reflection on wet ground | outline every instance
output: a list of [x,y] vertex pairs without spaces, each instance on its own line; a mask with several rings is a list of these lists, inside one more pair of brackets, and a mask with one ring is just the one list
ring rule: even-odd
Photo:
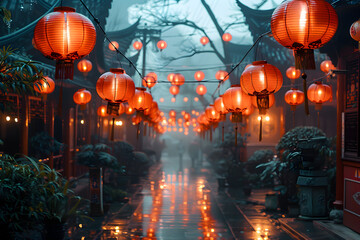
[[[176,171],[173,163],[177,163],[178,159],[174,158],[164,158],[162,169],[153,169],[139,197],[132,200],[131,205],[137,206],[130,216],[120,213],[104,223],[101,239],[144,239],[151,240],[160,239],[169,240],[224,239],[267,239],[268,229],[254,229],[236,209],[233,203],[226,202],[224,197],[214,189],[213,184],[207,182],[204,175],[200,169],[197,174],[193,173],[187,168],[182,171]],[[187,166],[186,161],[181,165]]]

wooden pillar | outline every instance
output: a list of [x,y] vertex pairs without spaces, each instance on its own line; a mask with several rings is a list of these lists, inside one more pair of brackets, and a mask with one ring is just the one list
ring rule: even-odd
[[[49,110],[48,108],[49,117],[47,119],[48,133],[50,137],[54,138],[54,117],[55,119],[54,111],[54,105],[53,102],[50,106]],[[49,155],[49,160],[48,164],[51,169],[55,168],[54,167],[54,157],[52,152],[50,156]]]
[[71,126],[70,128],[71,120],[71,112],[74,112],[74,110],[75,109],[71,108],[67,111],[66,111],[63,122],[64,128],[63,126],[64,132],[64,145],[65,143],[64,152],[64,157],[63,155],[64,161],[64,173],[65,177],[69,179],[71,176],[72,178],[72,166],[71,147],[71,137],[73,137],[73,135],[71,132]]
[[92,120],[92,108],[90,104],[90,102],[87,107],[87,116],[86,121],[87,119],[86,126],[86,131],[85,135],[86,141],[85,139],[86,144],[91,144],[92,126],[91,128]]
[[23,96],[22,99],[23,100],[21,105],[20,105],[22,109],[20,116],[21,130],[20,149],[20,153],[25,154],[23,155],[28,155],[28,137],[29,117],[29,105],[28,98],[27,96]]
[[[343,167],[342,160],[342,140],[343,142],[342,135],[342,114],[344,111],[345,86],[346,76],[345,74],[338,74],[337,77],[337,128],[336,151],[336,201],[332,204],[338,209],[343,209],[343,205],[344,183]],[[346,65],[345,61],[343,57],[340,57],[338,64],[338,69],[345,69]]]

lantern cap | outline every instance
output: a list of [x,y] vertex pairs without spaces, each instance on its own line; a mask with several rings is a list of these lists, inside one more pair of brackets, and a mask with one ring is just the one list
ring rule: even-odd
[[289,90],[300,90],[297,88],[292,88]]
[[110,72],[112,73],[116,73],[125,74],[125,70],[122,68],[110,68]]
[[267,64],[267,61],[265,60],[259,60],[261,61],[256,61],[252,62],[252,65],[260,65]]
[[230,86],[232,87],[230,88],[235,87],[241,87],[241,85],[239,84],[235,84]]
[[62,7],[56,7],[54,8],[54,12],[76,12],[75,8],[64,6],[60,6]]
[[146,91],[146,88],[142,87],[137,87],[134,89],[141,91]]

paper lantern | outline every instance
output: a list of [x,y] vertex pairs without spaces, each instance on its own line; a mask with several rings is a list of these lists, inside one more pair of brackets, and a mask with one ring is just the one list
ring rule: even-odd
[[295,68],[295,67],[292,66],[290,67],[286,70],[286,75],[289,79],[294,80],[299,78],[301,74],[301,71],[300,70]]
[[314,53],[313,50],[321,47],[329,41],[334,35],[338,26],[338,17],[333,7],[327,2],[323,0],[288,0],[279,5],[272,14],[271,21],[271,30],[275,39],[283,46],[294,50],[295,54],[295,67],[298,69],[315,69]]
[[252,104],[251,107],[247,108],[246,110],[242,112],[242,116],[247,116],[251,115],[254,111],[254,108]]
[[172,85],[169,89],[170,94],[173,94],[171,95],[176,96],[179,92],[179,87],[175,85]]
[[140,123],[142,120],[141,116],[139,115],[134,115],[131,119],[133,125],[137,125],[140,124]]
[[332,60],[324,60],[320,65],[320,67],[321,71],[322,71],[327,74],[327,72],[328,74],[330,70],[334,70],[335,68],[331,61]]
[[106,117],[108,116],[107,111],[107,106],[105,105],[100,105],[102,106],[98,107],[97,111],[97,115],[100,117]]
[[144,111],[152,106],[153,99],[150,93],[146,92],[146,89],[144,88],[136,88],[134,96],[129,100],[129,105],[133,108],[138,111]]
[[80,72],[87,73],[91,71],[92,69],[92,65],[91,61],[84,59],[80,61],[79,61],[77,65],[77,67]]
[[279,69],[265,61],[254,61],[252,65],[245,69],[240,79],[240,83],[243,91],[248,95],[257,97],[257,103],[260,114],[265,114],[267,109],[269,108],[269,94],[277,92],[281,88],[283,81],[281,73]]
[[166,41],[162,40],[161,40],[157,42],[157,46],[160,50],[160,51],[164,50],[167,46],[167,45]]
[[157,74],[153,72],[149,72],[144,78],[142,81],[142,83],[144,87],[148,87],[149,89],[156,85],[157,81]]
[[229,33],[224,33],[222,36],[223,41],[228,42],[232,40],[232,35]]
[[227,72],[223,70],[220,70],[216,72],[215,77],[217,80],[221,81],[225,81],[229,79],[228,73]]
[[173,78],[171,83],[174,85],[179,86],[183,85],[185,82],[185,78],[182,74],[178,73],[176,73]]
[[202,81],[204,79],[205,75],[202,71],[197,71],[194,75],[195,80],[200,81]]
[[117,51],[115,50],[119,48],[119,46],[118,42],[114,41],[112,41],[112,42],[108,44],[108,48],[112,51]]
[[184,97],[183,100],[184,102],[188,102],[188,97]]
[[[39,93],[43,95],[46,95],[52,93],[55,89],[55,83],[50,77],[46,76],[45,75],[44,79],[41,79],[35,82],[34,85],[34,90]],[[46,83],[45,81],[46,79]]]
[[189,113],[185,113],[183,116],[184,120],[187,122],[189,122],[191,118],[191,115]]
[[208,42],[209,44],[209,40],[208,37],[204,36],[202,37],[201,37],[200,41],[202,45],[204,45],[205,46]]
[[205,95],[207,91],[207,89],[205,85],[199,84],[201,85],[198,85],[196,89],[196,93],[201,96]]
[[130,115],[134,113],[136,111],[127,103],[125,103],[125,113],[128,115]]
[[223,102],[223,95],[220,95],[219,97],[215,99],[214,104],[214,108],[215,106],[216,111],[223,115],[228,113],[228,112]]
[[[360,19],[356,21],[351,25],[350,30],[350,35],[355,41],[359,42],[359,46],[360,44]],[[359,48],[360,50],[360,47],[358,47]]]
[[169,75],[168,73],[167,80],[171,83],[172,83],[175,76],[175,73],[170,73]]
[[133,44],[133,48],[137,50],[137,51],[141,50],[142,46],[143,46],[142,42],[139,41],[135,41]]
[[118,68],[113,68],[108,72],[102,74],[99,78],[96,85],[96,90],[99,96],[108,102],[107,114],[117,114],[119,107],[120,103],[129,101],[134,95],[135,91],[135,85],[132,79],[125,73],[124,69]]
[[90,20],[82,14],[76,13],[74,8],[68,7],[56,7],[53,12],[46,15],[37,22],[34,32],[34,39],[36,47],[42,54],[48,58],[55,59],[56,61],[55,79],[73,79],[73,61],[81,58],[89,54],[95,46],[96,38],[96,31],[94,26]]
[[290,105],[291,106],[291,110],[294,111],[296,108],[296,106],[301,104],[304,102],[305,96],[303,92],[295,88],[291,88],[290,90],[286,92],[284,98],[286,103]]
[[220,119],[220,113],[217,111],[216,110],[213,104],[211,104],[207,107],[206,107],[205,111],[205,115],[211,123],[212,122],[219,121]]
[[88,90],[84,89],[81,89],[74,93],[73,98],[74,102],[79,105],[81,106],[81,110],[84,110],[86,106],[87,103],[90,102],[91,98],[91,94]]
[[332,96],[332,91],[330,86],[325,84],[323,84],[320,82],[315,82],[309,86],[307,94],[308,98],[310,101],[315,103],[316,105],[316,110],[320,110],[322,106],[322,102],[323,103],[330,100]]
[[170,110],[169,113],[169,117],[172,118],[176,118],[176,111],[174,110]]
[[237,117],[232,120],[241,122],[241,113],[251,106],[251,97],[243,92],[241,87],[239,86],[241,85],[233,85],[228,89],[226,90],[222,97],[224,105],[228,112],[234,113],[233,115],[233,119],[235,114]]

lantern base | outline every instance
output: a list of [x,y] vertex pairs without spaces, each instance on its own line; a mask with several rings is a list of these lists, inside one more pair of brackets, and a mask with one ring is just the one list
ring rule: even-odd
[[118,116],[119,114],[120,103],[108,102],[107,109],[107,114],[114,116]]
[[231,121],[234,123],[238,123],[242,122],[242,113],[233,112],[232,115]]
[[55,75],[55,79],[62,79],[60,80],[68,79],[73,80],[74,68],[73,60],[57,60],[56,65]]
[[312,49],[301,49],[297,50],[294,50],[295,60],[295,68],[303,70],[304,69],[316,69],[315,67],[314,50]]

